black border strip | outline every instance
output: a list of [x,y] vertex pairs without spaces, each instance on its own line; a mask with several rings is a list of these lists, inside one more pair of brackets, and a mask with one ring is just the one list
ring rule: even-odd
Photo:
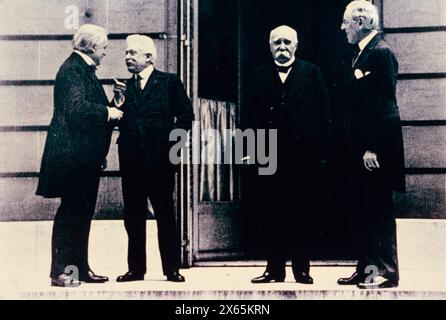
[[423,26],[421,27],[396,27],[388,28],[384,27],[382,31],[386,34],[409,33],[418,33],[431,32],[435,32],[446,31],[446,26]]
[[[73,35],[69,34],[65,35],[55,34],[57,35],[35,35],[26,34],[22,35],[0,35],[0,40],[9,41],[49,41],[49,40],[53,41],[72,40]],[[158,32],[154,33],[139,33],[148,36],[154,39],[163,40],[167,40],[168,36],[166,32]],[[113,33],[108,35],[108,40],[125,40],[128,35],[133,33]]]
[[[0,173],[0,178],[32,178],[39,177],[39,172],[3,172],[5,173]],[[119,177],[121,176],[119,171],[106,171],[102,172],[101,177]]]

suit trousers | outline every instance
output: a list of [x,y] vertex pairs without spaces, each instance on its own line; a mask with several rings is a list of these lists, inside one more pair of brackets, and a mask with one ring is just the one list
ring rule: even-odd
[[84,170],[81,172],[77,172],[72,179],[67,185],[61,198],[61,202],[54,219],[52,234],[52,257],[50,277],[56,277],[65,272],[66,266],[76,266],[80,274],[88,272],[90,269],[88,261],[88,250],[90,227],[96,204],[100,175],[100,170]]
[[358,260],[357,271],[361,276],[366,277],[373,274],[382,276],[390,280],[399,281],[399,276],[397,250],[396,224],[393,209],[392,191],[382,172],[377,171],[373,172],[369,172],[364,169],[353,178],[353,182],[351,190],[353,204],[350,215],[352,219],[354,239],[356,243]]
[[147,198],[149,198],[154,210],[158,231],[158,242],[162,263],[163,273],[166,275],[179,269],[180,265],[180,241],[174,209],[173,196],[175,172],[169,164],[158,166],[151,168],[144,167],[137,154],[120,146],[119,150],[121,171],[122,175],[122,187],[124,203],[124,223],[128,238],[128,264],[129,270],[136,273],[145,274],[147,270],[146,241]]
[[309,273],[310,265],[309,257],[313,231],[313,224],[311,220],[314,209],[311,204],[312,188],[309,182],[306,181],[302,174],[290,165],[279,167],[276,174],[268,177],[259,177],[264,180],[263,191],[264,194],[258,199],[265,199],[262,203],[262,219],[266,226],[265,230],[267,267],[268,271],[280,277],[285,276],[286,261],[291,258],[293,274],[296,276],[303,272]]

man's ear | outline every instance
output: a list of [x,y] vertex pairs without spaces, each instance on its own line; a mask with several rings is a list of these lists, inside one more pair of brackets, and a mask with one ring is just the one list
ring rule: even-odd
[[148,53],[147,56],[147,57],[146,61],[152,64],[153,64],[152,58],[152,54]]

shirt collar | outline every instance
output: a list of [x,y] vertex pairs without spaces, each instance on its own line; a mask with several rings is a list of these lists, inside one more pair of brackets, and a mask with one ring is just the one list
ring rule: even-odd
[[93,59],[86,54],[78,50],[74,50],[74,52],[78,54],[87,64],[87,65],[92,66],[96,66],[96,64]]
[[139,75],[143,81],[143,79],[148,79],[154,70],[154,66],[152,64],[150,65],[140,72]]
[[373,38],[379,32],[376,30],[372,30],[367,36],[358,43],[358,46],[361,51],[365,50],[364,49]]
[[283,64],[281,64],[276,61],[275,62],[276,65],[279,66],[287,67],[291,65],[295,62],[295,56],[293,56],[289,61]]

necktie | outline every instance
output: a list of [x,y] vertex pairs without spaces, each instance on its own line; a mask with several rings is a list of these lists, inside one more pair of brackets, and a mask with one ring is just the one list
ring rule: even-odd
[[135,82],[136,88],[138,92],[138,93],[142,93],[142,91],[141,82],[142,78],[138,73],[135,78]]
[[354,66],[358,59],[361,52],[361,48],[360,50],[359,45],[355,45],[354,48],[354,53],[352,61],[352,67]]

